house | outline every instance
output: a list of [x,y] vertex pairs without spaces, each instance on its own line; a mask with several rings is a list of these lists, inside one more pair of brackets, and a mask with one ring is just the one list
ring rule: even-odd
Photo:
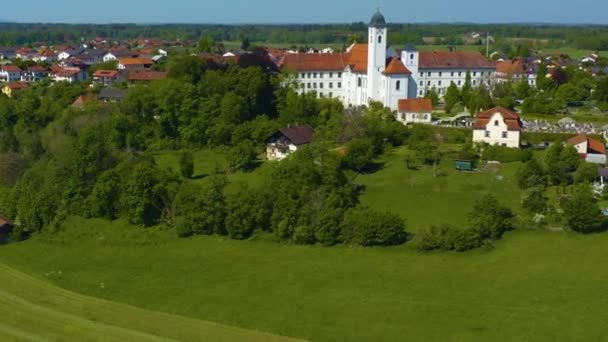
[[496,63],[496,82],[519,82],[525,80],[532,86],[536,86],[536,76],[537,70],[536,66],[521,59],[515,59],[511,60],[503,60]]
[[140,58],[122,58],[118,59],[118,68],[121,70],[138,70],[145,69],[151,67],[154,63],[153,59],[148,58],[144,58],[138,57]]
[[34,62],[40,63],[44,62],[51,63],[57,60],[57,55],[52,51],[48,49],[46,49],[38,53],[31,57]]
[[607,160],[606,153],[606,145],[598,140],[593,139],[589,137],[585,134],[581,134],[568,140],[567,144],[574,146],[582,159],[589,163],[602,164],[606,164]]
[[86,80],[88,74],[79,68],[60,68],[53,74],[53,81],[58,82],[64,82],[73,83]]
[[313,131],[310,126],[299,126],[295,127],[284,128],[280,130],[267,140],[267,159],[270,160],[279,161],[284,159],[292,153],[296,151],[303,146],[308,144],[312,141]]
[[16,51],[16,59],[25,60],[25,61],[30,60],[38,53],[33,49],[29,48],[21,48]]
[[27,68],[28,69],[21,73],[21,82],[29,82],[27,83],[40,81],[48,76],[49,72],[45,67],[39,66],[34,66]]
[[167,72],[154,71],[152,70],[145,69],[141,70],[132,70],[128,71],[128,81],[133,83],[140,82],[147,82],[166,79],[167,75]]
[[522,121],[517,113],[502,107],[496,107],[489,110],[478,113],[475,121],[473,135],[473,142],[477,142],[486,143],[492,145],[499,145],[512,148],[519,148],[521,139]]
[[423,123],[430,124],[432,121],[432,109],[433,111],[432,102],[430,99],[403,99],[398,101],[398,106],[397,121],[401,122],[406,125],[412,123]]
[[127,94],[127,90],[108,88],[106,88],[101,91],[99,95],[99,99],[105,103],[109,103],[110,102],[115,103],[119,103],[123,101]]
[[117,70],[99,70],[95,72],[92,75],[94,83],[102,85],[106,87],[112,86],[113,84],[117,82],[122,78],[121,73]]
[[16,59],[16,54],[17,56],[16,50],[12,48],[0,48],[0,60],[11,60]]
[[128,50],[119,49],[115,49],[106,53],[103,57],[103,62],[115,61],[121,58],[131,58],[135,55]]
[[5,64],[0,67],[0,81],[7,82],[11,82],[20,81],[21,79],[21,73],[22,71],[18,66],[9,64]]
[[81,95],[72,103],[71,107],[79,109],[81,109],[85,107],[85,105],[93,100],[95,100],[98,98],[94,95]]
[[11,97],[13,97],[14,93],[17,91],[27,88],[29,86],[25,83],[19,82],[10,82],[5,84],[5,85],[2,89],[2,93],[10,98]]

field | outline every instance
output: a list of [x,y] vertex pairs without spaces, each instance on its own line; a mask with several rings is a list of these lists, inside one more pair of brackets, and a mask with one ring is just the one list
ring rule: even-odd
[[[90,341],[165,341],[186,340],[227,341],[241,340],[264,341],[287,341],[291,339],[276,336],[173,315],[140,309],[130,306],[84,296],[58,288],[20,272],[0,263],[0,316],[0,333],[3,341],[83,340]],[[60,271],[53,276],[62,277]]]
[[[269,236],[261,235],[250,241],[239,242],[217,237],[202,237],[180,240],[170,231],[132,227],[121,221],[111,222],[70,218],[61,234],[37,237],[23,243],[0,247],[0,262],[66,289],[95,297],[136,306],[148,310],[297,338],[325,341],[347,340],[480,341],[559,341],[602,340],[605,336],[606,323],[604,311],[608,301],[604,283],[608,276],[608,269],[602,267],[608,242],[608,234],[583,236],[570,233],[523,229],[510,233],[492,249],[483,249],[468,253],[418,253],[413,243],[391,248],[372,248],[299,246],[277,243]],[[394,210],[407,219],[409,231],[416,233],[434,223],[443,222],[462,224],[475,201],[490,191],[515,210],[519,205],[520,195],[512,179],[518,164],[507,164],[498,172],[457,173],[448,159],[441,165],[443,176],[435,179],[431,170],[407,171],[403,161],[404,149],[397,149],[379,160],[384,166],[378,173],[356,177],[356,182],[368,186],[361,202],[374,208]],[[221,153],[203,151],[196,154],[198,176],[211,172],[214,164],[223,161]],[[140,325],[148,320],[121,320],[106,321],[103,315],[91,316],[98,321],[142,332],[168,336]],[[256,185],[273,164],[266,164],[251,174],[236,174],[230,177],[233,182],[246,181]],[[55,305],[55,295],[26,299],[39,305]],[[159,165],[176,167],[173,155],[160,154]],[[0,290],[20,289],[3,279],[0,267]],[[171,324],[150,322],[149,326],[172,331]],[[70,314],[87,318],[87,311],[83,309]],[[169,336],[180,340],[197,340],[188,336]],[[1,313],[10,318],[13,308]],[[204,183],[206,176],[193,181]]]

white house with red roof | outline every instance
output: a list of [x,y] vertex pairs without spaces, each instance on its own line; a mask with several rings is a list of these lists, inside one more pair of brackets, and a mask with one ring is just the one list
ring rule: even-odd
[[0,67],[0,81],[7,82],[11,82],[20,81],[21,79],[21,73],[22,71],[18,66],[9,64],[5,64]]
[[401,122],[406,125],[412,123],[417,123],[430,124],[432,121],[432,109],[433,111],[432,102],[430,99],[401,99],[398,103],[398,112],[396,117],[397,121]]
[[498,145],[513,148],[520,148],[522,124],[520,117],[517,113],[502,107],[496,107],[489,110],[478,113],[475,121],[473,133],[473,142],[484,143],[492,145]]
[[279,161],[284,159],[302,147],[311,143],[313,135],[313,129],[309,126],[305,125],[303,126],[289,127],[281,129],[270,138],[267,141],[267,159],[273,161]]
[[568,140],[567,144],[574,146],[582,159],[589,163],[602,164],[607,164],[606,149],[606,145],[602,142],[589,137],[585,134],[581,134]]
[[372,17],[369,27],[367,44],[356,43],[350,46],[345,53],[287,53],[278,64],[284,69],[294,71],[300,93],[315,91],[319,97],[339,98],[346,106],[368,105],[372,101],[380,102],[394,111],[398,111],[398,101],[404,99],[413,99],[424,96],[430,89],[435,89],[440,96],[444,95],[452,82],[461,88],[465,83],[466,75],[470,71],[472,86],[489,86],[493,85],[496,68],[494,64],[477,52],[419,52],[413,45],[408,45],[399,53],[388,47],[388,28],[384,17],[379,11]]

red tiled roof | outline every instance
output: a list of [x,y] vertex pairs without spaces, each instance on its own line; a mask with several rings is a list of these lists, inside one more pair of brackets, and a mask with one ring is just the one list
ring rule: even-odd
[[571,145],[578,145],[587,142],[588,144],[588,151],[586,151],[590,153],[601,154],[606,154],[606,145],[601,142],[597,140],[593,139],[589,137],[585,134],[581,134],[568,140],[567,143]]
[[29,86],[25,83],[19,82],[9,82],[11,83],[6,83],[5,87],[7,87],[11,89],[12,90],[19,90],[27,88]]
[[522,124],[519,115],[515,112],[514,112],[502,107],[496,107],[489,110],[478,113],[477,118],[475,122],[474,129],[486,129],[491,120],[492,116],[498,113],[501,114],[502,117],[509,130],[518,131],[522,129]]
[[518,59],[512,60],[507,60],[496,63],[496,72],[507,76],[520,75],[524,74],[525,69],[524,65],[522,61]]
[[419,64],[421,69],[495,69],[495,65],[478,52],[423,52],[425,51],[419,53]]
[[56,55],[55,53],[48,49],[46,49],[39,54],[39,55],[43,57],[55,57]]
[[149,58],[119,58],[119,63],[123,65],[150,65],[155,64],[153,60]]
[[429,99],[406,99],[398,101],[398,106],[399,112],[422,113],[428,113],[432,112],[432,101]]
[[80,73],[82,71],[79,69],[69,69],[61,68],[61,69],[55,72],[56,76],[61,77],[72,77]]
[[367,73],[368,53],[368,45],[364,44],[354,43],[350,48],[344,56],[345,64],[350,65],[353,71],[357,73]]
[[98,70],[91,76],[96,77],[115,77],[117,76],[119,72],[116,70]]
[[406,68],[401,61],[397,58],[392,58],[389,63],[384,72],[382,72],[386,75],[404,75],[411,74],[411,71]]
[[130,81],[146,81],[161,80],[166,78],[167,76],[167,72],[154,71],[150,70],[133,70],[129,72],[128,79]]
[[86,103],[97,98],[93,95],[81,95],[73,102],[72,106],[75,107],[79,108],[83,107]]
[[283,58],[282,65],[285,68],[297,71],[342,71],[344,68],[344,60],[343,55],[339,53],[333,54],[325,54],[315,53],[313,54],[288,54]]
[[1,66],[1,69],[7,72],[21,72],[21,70],[18,66],[9,64],[8,64]]

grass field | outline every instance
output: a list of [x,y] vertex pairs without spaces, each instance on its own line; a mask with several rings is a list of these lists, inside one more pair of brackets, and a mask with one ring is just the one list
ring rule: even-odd
[[[256,341],[290,341],[291,339],[276,336],[173,315],[140,309],[130,306],[84,296],[55,287],[0,263],[0,334],[2,341],[66,341],[70,340],[91,341],[221,341],[249,340]],[[54,276],[61,277],[62,273],[56,272]]]
[[[368,341],[391,340],[435,341],[596,341],[604,339],[607,325],[604,312],[608,302],[604,284],[608,276],[608,269],[603,266],[608,245],[608,234],[590,235],[524,229],[507,234],[493,249],[482,249],[468,253],[418,253],[413,243],[391,248],[373,248],[298,246],[278,243],[263,234],[252,240],[239,242],[217,237],[198,237],[180,240],[170,231],[132,227],[121,221],[111,222],[70,218],[66,223],[64,232],[50,236],[40,236],[25,242],[0,247],[0,262],[67,289],[98,298],[125,303],[149,310],[284,336],[323,341]],[[403,149],[396,149],[383,157],[384,168],[374,174],[359,176],[355,182],[368,185],[361,202],[378,209],[389,208],[406,218],[408,230],[415,233],[437,222],[463,223],[474,202],[490,191],[513,209],[519,207],[520,194],[512,180],[518,164],[507,164],[498,172],[457,173],[448,159],[442,164],[443,177],[433,178],[432,170],[407,171],[403,159]],[[161,330],[173,331],[172,324],[151,320],[150,326],[159,330],[148,330],[145,316],[118,313],[113,321],[104,321],[102,315],[87,316],[87,308],[75,303],[68,312],[79,317],[145,333],[185,340],[196,340],[186,336],[162,335]],[[203,151],[196,154],[197,174],[205,174],[213,169],[212,163],[224,160],[221,153]],[[273,164],[266,164],[251,174],[234,174],[230,179],[257,183]],[[38,299],[26,296],[27,292],[16,292],[18,296],[38,305],[57,306],[55,295],[41,295]],[[160,165],[175,167],[176,157],[162,153],[158,158]],[[0,291],[20,291],[18,286],[4,280],[0,269]],[[6,316],[20,306],[18,302],[1,314]],[[193,182],[206,182],[204,177]],[[40,333],[35,329],[25,333]]]

